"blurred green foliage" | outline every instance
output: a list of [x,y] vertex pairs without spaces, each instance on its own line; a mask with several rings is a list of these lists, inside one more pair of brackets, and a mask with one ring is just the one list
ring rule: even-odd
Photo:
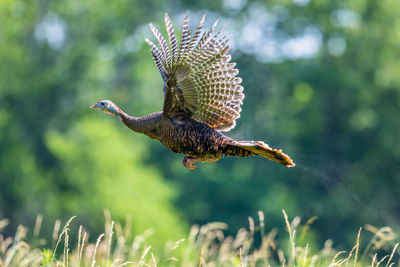
[[[304,218],[318,217],[311,228],[318,233],[315,242],[330,238],[351,243],[358,226],[366,224],[396,226],[400,221],[400,178],[398,170],[400,162],[400,147],[398,143],[400,107],[400,1],[394,0],[306,1],[257,1],[235,0],[211,1],[134,1],[74,0],[42,1],[1,0],[0,9],[0,218],[7,217],[14,223],[32,222],[37,213],[45,214],[45,218],[68,218],[76,214],[85,223],[101,231],[102,208],[108,208],[117,219],[131,216],[136,234],[148,228],[155,228],[161,246],[166,239],[179,239],[189,223],[202,223],[219,220],[227,222],[233,231],[247,223],[247,216],[254,216],[259,208],[265,212],[267,223],[275,226],[281,220],[281,208]],[[162,82],[143,39],[152,37],[147,25],[151,21],[163,28],[163,12],[169,12],[177,31],[185,10],[191,10],[193,27],[202,13],[208,11],[207,26],[219,17],[231,38],[233,58],[238,64],[246,96],[241,117],[236,126],[228,135],[238,139],[264,140],[272,146],[282,148],[298,163],[295,168],[288,169],[260,158],[227,158],[216,163],[200,165],[198,171],[190,172],[181,165],[182,156],[174,154],[150,139],[131,132],[117,120],[88,108],[98,100],[106,98],[114,101],[130,114],[141,115],[162,109]]]

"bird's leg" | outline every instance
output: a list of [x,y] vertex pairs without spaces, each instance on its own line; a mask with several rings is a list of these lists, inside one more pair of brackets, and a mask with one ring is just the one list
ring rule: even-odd
[[191,170],[196,170],[197,168],[198,167],[194,166],[194,163],[199,162],[214,162],[219,160],[220,158],[221,157],[215,158],[209,158],[205,159],[197,158],[190,156],[185,156],[182,162],[184,166]]
[[194,165],[195,162],[197,162],[201,161],[201,159],[192,157],[190,156],[186,156],[184,157],[182,162],[185,167],[191,170],[194,170],[198,168],[195,166]]

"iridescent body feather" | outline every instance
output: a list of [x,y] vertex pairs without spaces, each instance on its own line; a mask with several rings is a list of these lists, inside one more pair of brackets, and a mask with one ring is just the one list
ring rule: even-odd
[[158,112],[142,117],[133,117],[128,115],[109,100],[102,100],[97,102],[94,107],[121,118],[125,125],[134,131],[145,134],[152,138],[160,141],[173,152],[186,154],[183,160],[184,166],[190,169],[195,169],[194,163],[200,161],[217,161],[224,155],[241,157],[258,155],[280,163],[288,167],[295,165],[289,156],[285,154],[280,150],[273,149],[261,141],[236,141],[224,135],[219,131],[228,131],[236,125],[236,119],[240,117],[241,107],[244,96],[241,78],[237,77],[238,71],[235,67],[235,63],[230,62],[231,57],[228,52],[229,48],[227,45],[228,39],[220,36],[220,32],[214,34],[217,22],[207,31],[203,31],[204,15],[192,37],[188,25],[188,12],[183,21],[181,40],[178,44],[169,16],[165,13],[165,21],[169,44],[155,26],[149,25],[157,40],[158,46],[148,39],[145,40],[150,46],[151,54],[164,82],[164,104],[162,112]]

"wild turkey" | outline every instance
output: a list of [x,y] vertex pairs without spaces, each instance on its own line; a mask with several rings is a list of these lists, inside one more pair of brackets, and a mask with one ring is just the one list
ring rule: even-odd
[[164,82],[164,102],[163,111],[153,113],[143,117],[137,117],[129,116],[110,100],[101,100],[91,107],[96,108],[120,118],[124,124],[132,130],[141,133],[158,140],[173,152],[185,154],[183,165],[192,170],[196,169],[195,162],[211,162],[219,160],[223,155],[244,157],[258,155],[277,162],[289,167],[295,166],[291,158],[280,150],[270,148],[267,144],[261,141],[236,141],[224,135],[218,131],[228,131],[235,126],[235,120],[240,116],[242,101],[244,97],[241,78],[237,77],[238,71],[235,67],[236,63],[230,63],[229,46],[227,46],[228,38],[219,36],[221,32],[213,34],[218,20],[208,31],[202,32],[205,14],[202,18],[193,36],[188,27],[188,13],[185,14],[180,44],[178,44],[169,16],[165,13],[165,21],[169,45],[157,28],[150,24],[150,28],[158,41],[159,47],[146,38],[146,42],[150,45],[150,51]]

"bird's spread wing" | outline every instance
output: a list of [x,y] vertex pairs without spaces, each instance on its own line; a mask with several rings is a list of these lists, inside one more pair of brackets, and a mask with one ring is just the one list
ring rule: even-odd
[[205,15],[202,18],[192,37],[188,26],[188,13],[186,13],[183,24],[180,44],[178,44],[169,16],[165,13],[165,22],[169,41],[169,45],[158,30],[151,23],[150,26],[160,46],[146,39],[150,46],[152,55],[156,65],[161,74],[164,81],[164,91],[165,95],[164,106],[164,115],[171,117],[185,115],[209,125],[217,130],[227,131],[235,127],[235,120],[240,117],[242,101],[244,97],[243,88],[240,84],[242,78],[236,77],[238,71],[235,67],[235,63],[230,62],[231,57],[228,52],[229,48],[227,45],[228,39],[220,36],[220,32],[213,34],[217,22],[207,31],[202,31]]

